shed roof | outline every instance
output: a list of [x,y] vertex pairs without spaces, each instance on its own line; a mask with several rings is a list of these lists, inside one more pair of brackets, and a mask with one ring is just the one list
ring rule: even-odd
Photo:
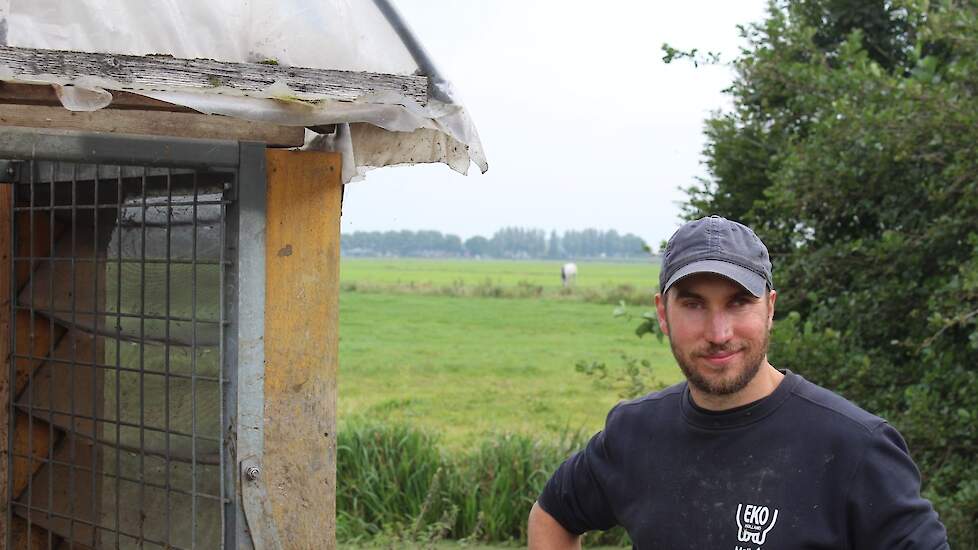
[[[114,91],[130,92],[203,112],[259,122],[308,127],[339,125],[337,133],[320,137],[308,131],[307,147],[340,151],[345,155],[344,180],[348,181],[371,167],[441,161],[464,174],[472,160],[484,171],[488,168],[476,129],[450,84],[438,72],[388,0],[249,0],[172,1],[126,0],[9,0],[7,14],[0,0],[0,19],[6,17],[6,47],[0,49],[0,81],[55,85],[62,105],[71,111],[94,111],[108,106]],[[0,40],[5,25],[0,20]]]

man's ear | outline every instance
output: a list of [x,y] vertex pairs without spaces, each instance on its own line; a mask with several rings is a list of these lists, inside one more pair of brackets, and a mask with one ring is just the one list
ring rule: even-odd
[[666,317],[666,313],[665,300],[668,299],[660,293],[656,293],[654,297],[654,302],[657,313],[658,323],[662,334],[669,336],[669,329]]
[[775,308],[775,304],[777,297],[777,293],[774,289],[770,290],[768,295],[769,315],[769,327],[773,325],[773,319]]

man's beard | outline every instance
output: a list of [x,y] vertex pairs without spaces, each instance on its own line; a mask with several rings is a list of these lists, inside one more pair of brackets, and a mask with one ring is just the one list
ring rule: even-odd
[[[688,358],[680,353],[670,339],[670,347],[675,358],[690,385],[706,394],[720,396],[733,394],[745,388],[757,374],[766,357],[769,344],[769,334],[765,331],[763,339],[755,349],[732,346],[712,346],[702,350],[697,350]],[[701,371],[696,368],[693,362],[696,358],[705,355],[710,355],[737,350],[743,350],[743,366],[740,372],[732,379],[726,379],[712,380],[703,375]]]

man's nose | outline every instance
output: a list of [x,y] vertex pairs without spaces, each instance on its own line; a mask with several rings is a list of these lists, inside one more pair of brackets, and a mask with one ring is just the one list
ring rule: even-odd
[[732,336],[732,325],[728,315],[722,311],[712,313],[708,318],[705,337],[710,343],[717,344],[722,344],[728,341]]

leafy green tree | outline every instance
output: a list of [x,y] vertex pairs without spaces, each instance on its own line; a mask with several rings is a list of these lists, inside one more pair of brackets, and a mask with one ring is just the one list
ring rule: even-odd
[[742,29],[747,45],[734,64],[738,76],[730,89],[734,107],[707,120],[705,154],[709,177],[688,189],[687,217],[721,214],[753,226],[772,250],[781,316],[772,343],[771,361],[829,386],[894,423],[902,431],[922,471],[926,495],[934,501],[952,537],[952,547],[978,547],[978,337],[978,31],[978,6],[972,2],[940,1],[847,2],[840,0],[794,0],[772,3],[765,21]]

